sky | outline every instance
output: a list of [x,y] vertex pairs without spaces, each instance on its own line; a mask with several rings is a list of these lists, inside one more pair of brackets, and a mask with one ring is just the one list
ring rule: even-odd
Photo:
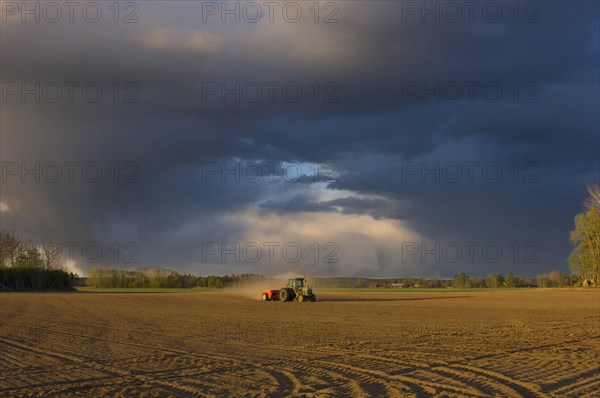
[[389,1],[253,2],[136,1],[114,2],[37,3],[3,2],[0,29],[0,154],[1,158],[0,221],[2,229],[15,230],[37,243],[52,240],[63,248],[61,262],[83,276],[93,266],[128,269],[160,266],[195,275],[244,273],[379,277],[451,277],[460,271],[475,276],[507,271],[530,277],[553,270],[568,271],[569,235],[588,184],[600,180],[599,71],[599,4],[587,1],[493,2],[393,2]]

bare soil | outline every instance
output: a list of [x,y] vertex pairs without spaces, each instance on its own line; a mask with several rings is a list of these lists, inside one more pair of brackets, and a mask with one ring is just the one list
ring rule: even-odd
[[446,292],[318,293],[317,303],[262,302],[244,293],[0,293],[0,397],[182,397],[213,396],[258,397],[281,396],[357,397],[361,396],[430,397],[597,397],[600,390],[600,290],[511,290]]

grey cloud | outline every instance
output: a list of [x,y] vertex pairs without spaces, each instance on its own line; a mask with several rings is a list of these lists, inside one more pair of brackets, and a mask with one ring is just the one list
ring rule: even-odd
[[[108,172],[114,162],[133,162],[139,165],[138,184],[20,184],[13,179],[2,185],[2,199],[19,212],[2,213],[2,227],[21,228],[25,234],[89,239],[134,236],[146,249],[144,261],[164,261],[176,267],[185,267],[197,260],[198,241],[245,235],[240,226],[226,219],[228,215],[259,206],[262,211],[289,214],[300,212],[338,212],[349,215],[365,214],[377,219],[403,220],[430,239],[533,240],[543,243],[543,263],[526,265],[523,274],[534,274],[550,267],[562,269],[569,250],[566,234],[579,205],[585,183],[598,178],[598,3],[540,2],[539,23],[420,24],[417,19],[401,24],[401,5],[393,2],[341,2],[339,24],[202,24],[198,4],[144,2],[139,24],[2,24],[2,81],[100,82],[107,94],[100,103],[2,103],[2,162],[96,161]],[[350,196],[340,199],[315,201],[313,175],[303,174],[295,184],[203,183],[200,175],[203,162],[334,162],[341,172],[330,182],[321,174],[330,191],[344,190],[381,200]],[[539,183],[459,184],[401,182],[402,166],[408,162],[473,162],[498,162],[509,176],[511,164],[533,162],[539,166]],[[217,95],[203,102],[203,84],[207,82],[298,82],[305,92],[300,102],[220,102]],[[465,97],[454,103],[403,95],[407,83],[494,82],[501,85],[506,96],[496,103],[485,102],[477,92],[473,102]],[[137,83],[139,104],[113,104],[110,87],[115,81]],[[314,83],[335,82],[339,103],[314,102],[311,89]],[[523,103],[527,82],[535,82],[537,103]],[[382,262],[386,255],[373,253],[373,267]],[[516,82],[520,91],[519,101],[513,99]]]

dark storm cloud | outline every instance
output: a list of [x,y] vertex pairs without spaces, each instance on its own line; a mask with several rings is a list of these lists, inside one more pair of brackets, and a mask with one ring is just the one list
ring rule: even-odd
[[[513,23],[508,7],[501,22],[421,23],[417,17],[402,21],[402,2],[340,2],[339,24],[297,23],[222,24],[214,20],[202,23],[199,3],[140,2],[139,24],[87,23],[23,24],[13,19],[2,25],[2,82],[100,82],[105,96],[99,103],[35,103],[10,100],[2,103],[2,162],[99,162],[108,176],[99,183],[23,184],[13,179],[2,183],[2,201],[20,212],[2,212],[2,225],[34,235],[86,240],[135,240],[141,244],[143,261],[185,268],[197,262],[199,241],[239,238],[250,232],[226,217],[256,206],[282,215],[306,212],[328,212],[407,221],[412,229],[434,240],[531,241],[540,242],[540,262],[517,271],[530,275],[551,268],[563,268],[569,248],[566,236],[587,181],[598,178],[598,4],[541,2],[536,23]],[[315,175],[305,171],[296,181],[273,184],[263,178],[257,183],[203,180],[203,165],[269,161],[313,164],[334,163],[339,170],[328,190],[341,193],[341,198],[321,200],[302,190],[315,191]],[[495,184],[484,180],[450,182],[407,174],[407,168],[466,163],[499,164],[505,177]],[[207,88],[256,82],[264,92],[259,101],[220,101],[220,93],[207,96]],[[304,91],[298,102],[286,101],[278,88],[272,102],[266,96],[265,82],[294,83]],[[135,184],[113,183],[110,167],[116,162],[139,165]],[[112,103],[112,83],[135,82],[137,103]],[[457,85],[464,91],[454,103],[420,92],[421,85],[449,89]],[[513,165],[536,167],[536,183],[515,182]],[[496,102],[485,99],[481,88],[488,83],[502,88],[503,96]],[[510,260],[479,271],[474,264],[469,271],[479,274],[512,266]],[[389,263],[387,253],[375,252],[373,267]],[[319,83],[319,101],[314,100],[314,83]],[[333,176],[325,173],[316,175],[320,183]],[[476,87],[471,98],[465,88],[474,83]],[[439,270],[446,276],[460,267]],[[346,190],[366,196],[350,196]]]

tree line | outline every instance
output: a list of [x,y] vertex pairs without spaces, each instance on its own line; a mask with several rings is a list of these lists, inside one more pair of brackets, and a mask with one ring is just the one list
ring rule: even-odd
[[456,288],[460,289],[471,288],[508,288],[531,287],[568,287],[577,286],[581,277],[577,275],[572,275],[558,271],[553,271],[548,274],[539,275],[535,278],[528,278],[520,277],[511,272],[504,275],[500,273],[490,274],[482,278],[472,277],[465,273],[457,273],[452,279],[434,278],[418,278],[412,277],[379,279],[361,278],[316,278],[313,283],[313,287],[330,288]]
[[580,279],[578,275],[563,273],[559,271],[553,271],[548,274],[543,274],[539,275],[535,278],[524,278],[517,276],[510,272],[505,276],[501,273],[491,274],[483,278],[472,278],[464,273],[456,274],[450,282],[450,286],[456,288],[504,288],[527,287],[570,287],[577,286]]
[[60,256],[60,246],[49,241],[41,244],[35,244],[13,231],[0,230],[0,290],[41,290],[70,289],[77,276],[62,269],[58,263]]
[[[535,278],[524,278],[517,276],[510,272],[505,276],[501,274],[491,274],[483,278],[475,278],[463,273],[456,274],[452,279],[430,278],[416,278],[410,277],[381,279],[359,278],[312,278],[308,281],[313,288],[433,288],[507,288],[530,287],[568,287],[577,286],[580,276],[553,271],[548,274],[539,275]],[[85,281],[86,286],[96,288],[216,288],[241,287],[259,281],[273,279],[259,274],[242,274],[198,276],[190,274],[181,274],[173,270],[158,267],[146,269],[127,270],[93,267]]]
[[190,274],[181,274],[176,271],[160,267],[156,267],[145,269],[128,270],[118,269],[105,269],[98,267],[93,267],[86,279],[86,286],[96,288],[215,288],[238,287],[254,282],[266,279],[266,277],[258,274],[235,274],[220,276],[213,275],[204,277]]

